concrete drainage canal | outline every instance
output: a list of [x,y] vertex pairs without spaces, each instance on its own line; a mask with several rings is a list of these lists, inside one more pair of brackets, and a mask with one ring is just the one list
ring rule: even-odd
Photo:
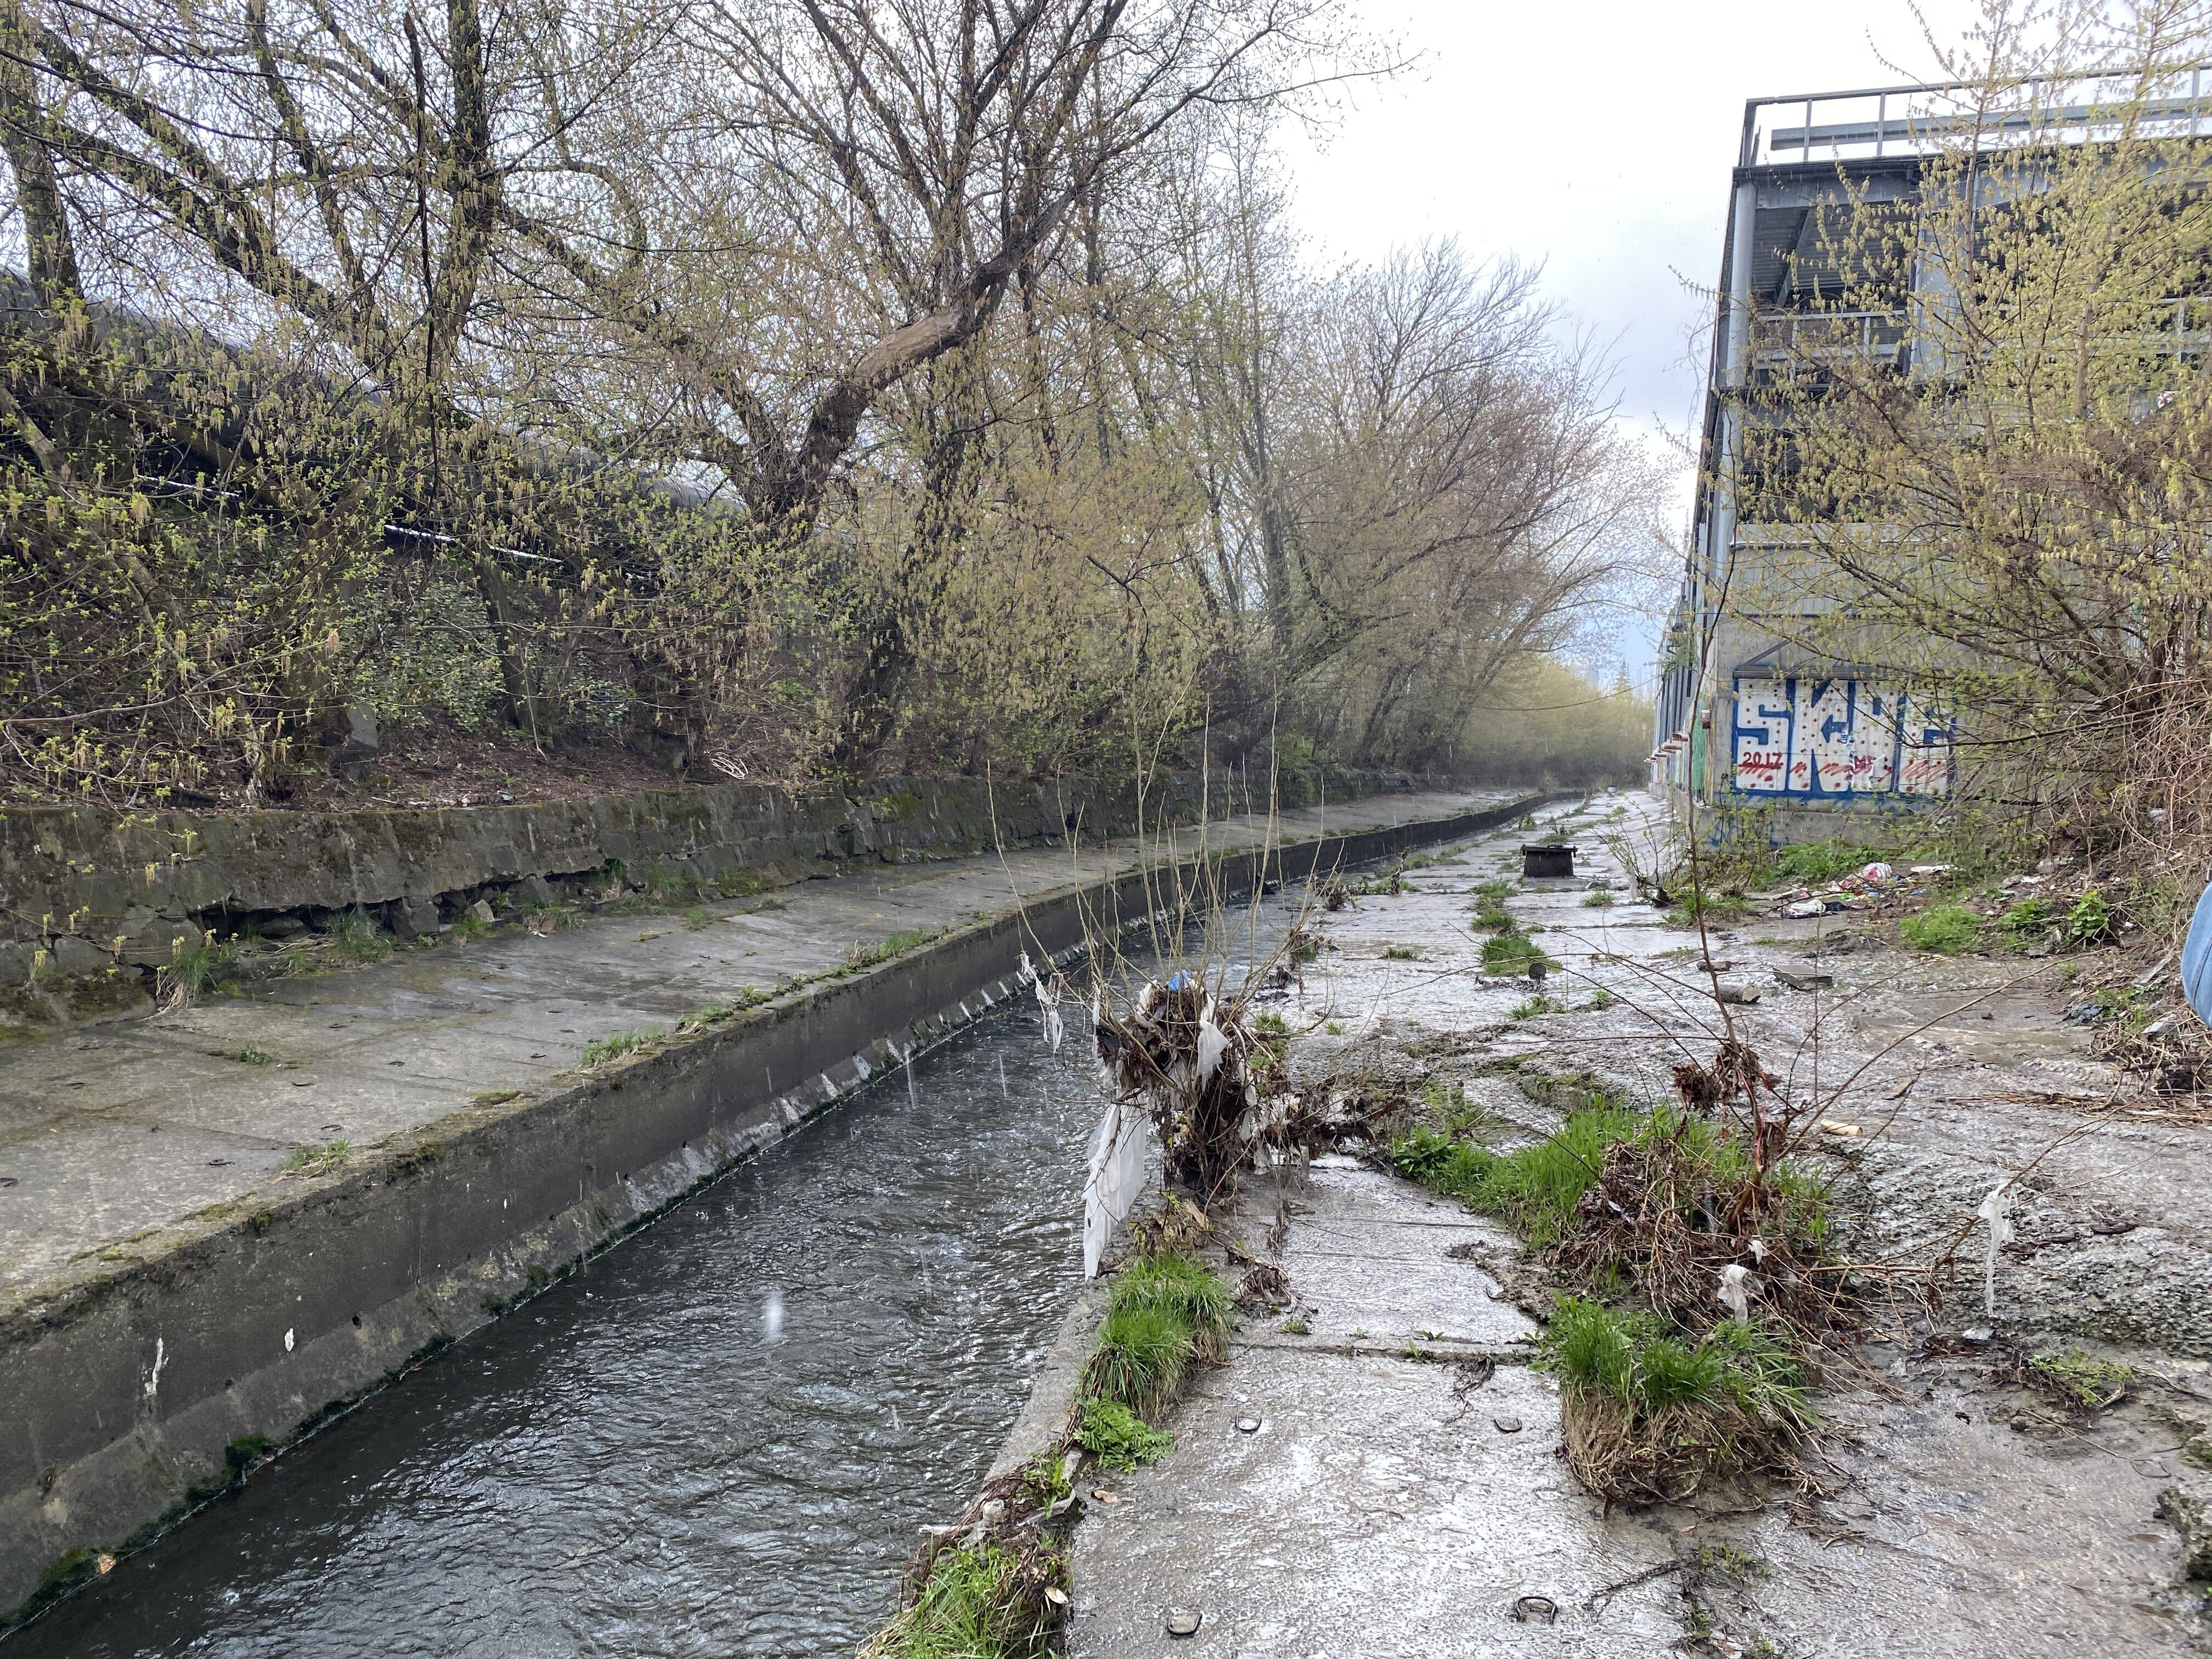
[[1003,1438],[1078,1290],[1083,1144],[1099,1108],[1085,1044],[1046,1051],[1033,1007],[1002,1016],[865,1091],[519,1310],[379,1395],[4,1643],[6,1659],[154,1656],[798,1655],[850,1650],[895,1608],[898,1577],[922,1526],[963,1502]]

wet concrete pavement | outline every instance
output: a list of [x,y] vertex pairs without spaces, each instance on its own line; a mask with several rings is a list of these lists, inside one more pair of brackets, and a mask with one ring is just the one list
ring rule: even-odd
[[[1727,1018],[1852,1135],[1825,1136],[1809,1157],[1853,1218],[1852,1256],[1898,1268],[1875,1278],[1869,1340],[1833,1359],[1817,1403],[1831,1429],[1815,1491],[1717,1489],[1686,1505],[1605,1515],[1564,1465],[1555,1390],[1513,1345],[1534,1328],[1512,1304],[1548,1304],[1540,1269],[1492,1224],[1371,1168],[1321,1167],[1293,1197],[1284,1265],[1310,1335],[1249,1319],[1231,1356],[1165,1419],[1176,1446],[1158,1465],[1109,1480],[1120,1503],[1091,1505],[1075,1534],[1073,1652],[1085,1659],[1187,1651],[1257,1658],[1433,1654],[2105,1656],[2212,1652],[2202,1586],[2184,1583],[2177,1534],[2154,1514],[2160,1491],[2207,1482],[2185,1444],[2212,1411],[2212,1252],[2200,1211],[2212,1183],[2212,1128],[2154,1100],[2085,1112],[2124,1088],[2059,1015],[2066,996],[2045,966],[1916,954],[1846,917],[1812,925],[1755,917],[1709,936],[1713,960],[1762,995]],[[1410,890],[1328,919],[1329,945],[1285,1006],[1300,1086],[1380,1082],[1451,1090],[1498,1148],[1547,1133],[1560,1120],[1552,1079],[1586,1071],[1644,1101],[1664,1097],[1677,1060],[1709,1058],[1723,1026],[1697,936],[1635,902],[1617,856],[1653,838],[1658,803],[1639,795],[1547,817],[1583,848],[1574,883],[1519,884],[1507,904],[1561,964],[1542,1006],[1527,983],[1481,977],[1473,887],[1518,872],[1517,833],[1488,836],[1410,874]],[[2024,1359],[2075,1343],[2137,1368],[2130,1398],[2104,1413],[2073,1418],[2020,1385]],[[2021,1237],[1999,1262],[1996,1318],[1980,1309],[1979,1236],[1964,1234],[1983,1194],[2029,1166],[2018,1209]],[[1925,1304],[1926,1263],[1964,1235],[1964,1263]],[[1275,1219],[1275,1194],[1259,1183],[1243,1212],[1249,1239]],[[1801,994],[1774,979],[1774,968],[1828,973],[1833,987]],[[1163,1623],[1171,1607],[1202,1613],[1198,1636],[1170,1643]],[[1557,1608],[1552,1622],[1515,1616],[1528,1595]],[[1610,904],[1589,902],[1591,879],[1613,882]]]
[[[354,1150],[434,1121],[492,1091],[537,1091],[574,1066],[593,1038],[673,1023],[697,1007],[836,967],[850,947],[1002,914],[1026,899],[1133,866],[1139,849],[1119,844],[1077,853],[1050,848],[901,866],[866,866],[763,898],[714,904],[698,927],[672,915],[603,916],[541,938],[512,927],[472,944],[405,949],[369,968],[265,984],[145,1019],[91,1028],[9,1051],[0,1070],[0,1297],[20,1298],[52,1271],[282,1179],[300,1152],[344,1141]],[[1511,799],[1510,790],[1391,795],[1281,815],[1280,839],[1452,816]],[[1271,833],[1264,819],[1235,818],[1210,825],[1206,842],[1215,849],[1260,845]],[[1159,854],[1197,851],[1199,833],[1188,830]]]

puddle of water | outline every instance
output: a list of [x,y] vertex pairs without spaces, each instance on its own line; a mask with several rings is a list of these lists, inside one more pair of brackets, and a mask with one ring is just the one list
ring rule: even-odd
[[1013,1014],[888,1079],[316,1436],[229,1497],[3,1644],[7,1659],[279,1656],[811,1656],[850,1648],[888,1613],[919,1528],[964,1502],[1001,1441],[1077,1288],[1083,1142],[1099,1107],[1081,1042],[1047,1054],[1034,1015]]

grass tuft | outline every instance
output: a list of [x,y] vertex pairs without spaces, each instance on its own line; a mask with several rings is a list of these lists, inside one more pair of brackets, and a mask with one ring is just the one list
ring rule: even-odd
[[1938,954],[1954,955],[1978,945],[1982,930],[1982,919],[1972,910],[1956,902],[1936,905],[1920,915],[1905,919],[1899,928],[1905,940],[1917,948]]
[[645,1048],[667,1035],[664,1028],[652,1027],[591,1039],[584,1047],[580,1063],[586,1068]]
[[393,941],[365,911],[356,908],[342,913],[333,921],[329,933],[335,954],[346,962],[362,963],[378,961],[392,953]]
[[345,1162],[350,1152],[349,1141],[339,1139],[324,1145],[299,1146],[294,1150],[285,1167],[289,1170],[313,1176],[330,1173]]

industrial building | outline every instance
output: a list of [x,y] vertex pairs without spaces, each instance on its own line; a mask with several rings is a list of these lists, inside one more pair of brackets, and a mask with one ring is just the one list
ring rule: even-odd
[[[1875,838],[1894,814],[1927,811],[1954,787],[1959,713],[1893,668],[1869,668],[1836,654],[1844,599],[1826,587],[1803,523],[1760,522],[1738,510],[1759,446],[1745,443],[1781,419],[1760,389],[1833,353],[1879,360],[1907,377],[1940,370],[1919,319],[1946,299],[1937,279],[1908,263],[1883,283],[1838,266],[1838,216],[1879,214],[1910,220],[1936,157],[1960,147],[2096,143],[2112,129],[2111,107],[2094,83],[2030,89],[2017,116],[1967,118],[1966,88],[1911,87],[1752,100],[1746,106],[1718,287],[1696,487],[1682,585],[1662,641],[1650,781],[1681,810],[1693,803],[1719,833],[1752,807],[1772,839]],[[2174,135],[2198,132],[2200,70],[2171,97],[2131,112]],[[1895,651],[1869,653],[1893,665]]]

